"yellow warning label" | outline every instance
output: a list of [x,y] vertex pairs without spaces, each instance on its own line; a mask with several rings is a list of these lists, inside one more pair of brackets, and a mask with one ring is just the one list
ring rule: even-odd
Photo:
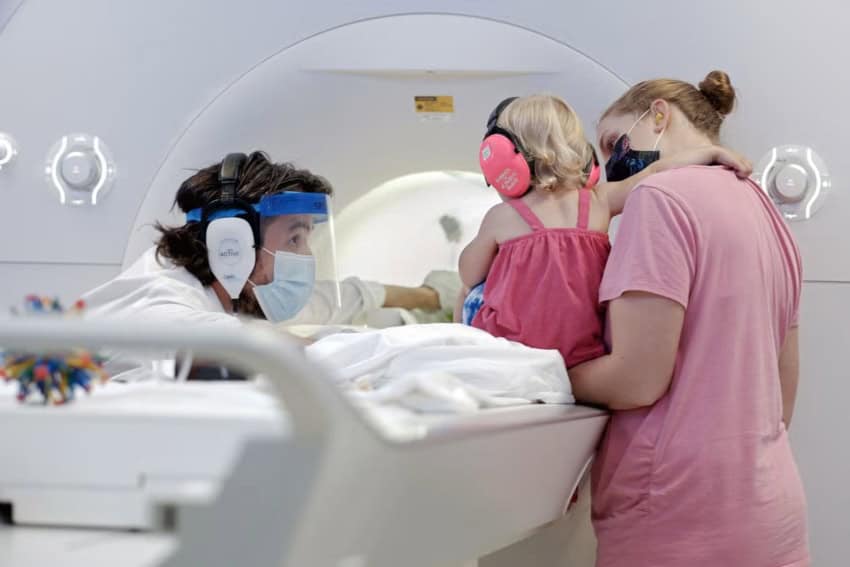
[[417,113],[453,113],[454,109],[453,96],[415,96],[415,108]]

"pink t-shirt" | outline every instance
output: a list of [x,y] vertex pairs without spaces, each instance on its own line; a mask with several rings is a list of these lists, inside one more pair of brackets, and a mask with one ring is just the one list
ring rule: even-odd
[[754,183],[738,180],[733,173],[719,167],[687,167],[652,176],[630,194],[600,290],[600,301],[610,301],[629,291],[644,291],[671,299],[687,308],[670,390],[651,408],[614,413],[598,454],[593,473],[593,517],[599,543],[597,567],[797,567],[809,565],[805,497],[783,423],[778,360],[786,334],[796,322],[802,282],[800,256],[791,232],[770,201]]

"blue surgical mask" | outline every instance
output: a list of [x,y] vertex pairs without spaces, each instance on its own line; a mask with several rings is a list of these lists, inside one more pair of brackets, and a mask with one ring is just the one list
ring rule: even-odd
[[630,133],[641,120],[652,110],[648,109],[632,126],[628,132],[619,137],[614,146],[610,157],[606,165],[606,178],[608,182],[615,182],[624,180],[638,173],[660,158],[660,151],[656,150],[664,131],[660,133],[652,150],[633,150],[630,145]]
[[273,279],[269,284],[257,285],[252,282],[254,294],[260,307],[268,320],[276,323],[291,319],[297,315],[307,303],[312,293],[315,282],[316,265],[314,256],[297,254],[282,251],[272,252],[267,249],[261,249],[274,257]]

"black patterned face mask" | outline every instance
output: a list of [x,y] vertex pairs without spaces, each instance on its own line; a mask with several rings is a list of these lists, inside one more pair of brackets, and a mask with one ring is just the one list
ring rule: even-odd
[[[611,155],[606,164],[606,178],[608,182],[615,182],[624,180],[638,173],[660,158],[660,153],[657,149],[640,151],[631,149],[629,134],[640,121],[645,117],[649,110],[646,111],[626,133],[620,136],[617,140],[612,151]],[[662,131],[655,144],[656,148],[664,132]]]

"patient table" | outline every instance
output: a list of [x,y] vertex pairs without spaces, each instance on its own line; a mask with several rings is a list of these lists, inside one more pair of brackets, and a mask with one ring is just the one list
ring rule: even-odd
[[73,346],[141,351],[184,350],[264,377],[268,391],[252,383],[167,383],[125,386],[110,384],[78,404],[56,408],[18,406],[9,390],[0,397],[0,500],[13,524],[0,526],[0,566],[72,565],[257,566],[426,567],[462,564],[534,536],[540,529],[562,518],[607,421],[605,412],[579,406],[534,405],[485,410],[471,415],[422,415],[422,435],[414,441],[391,441],[326,378],[325,371],[306,360],[295,347],[260,329],[221,331],[101,322],[14,320],[0,323],[0,344],[6,348],[47,349]]

